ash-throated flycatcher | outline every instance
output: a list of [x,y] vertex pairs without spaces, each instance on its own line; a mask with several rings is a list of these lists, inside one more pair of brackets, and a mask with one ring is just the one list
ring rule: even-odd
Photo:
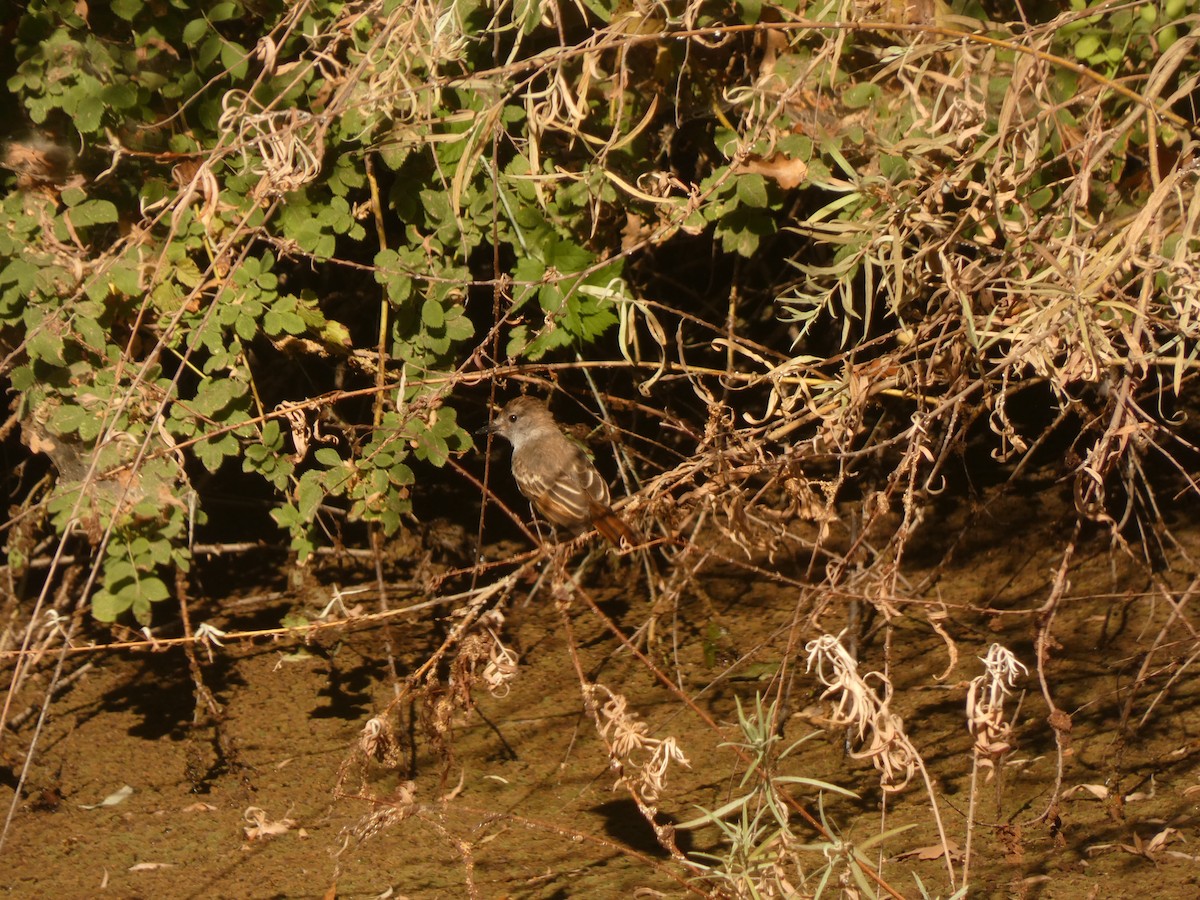
[[544,403],[532,397],[522,396],[509,401],[495,421],[479,432],[498,434],[512,444],[512,473],[519,489],[547,520],[578,534],[593,526],[616,547],[623,537],[631,546],[640,543],[636,532],[611,509],[609,488],[581,448],[565,436]]

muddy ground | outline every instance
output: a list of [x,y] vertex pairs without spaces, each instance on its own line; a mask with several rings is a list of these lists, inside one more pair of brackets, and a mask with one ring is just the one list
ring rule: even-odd
[[[711,887],[660,848],[615,774],[582,700],[570,642],[589,677],[623,693],[655,737],[674,736],[692,765],[670,767],[657,806],[665,820],[686,821],[735,797],[745,767],[722,742],[738,740],[735,702],[770,690],[789,637],[801,647],[819,633],[807,616],[818,598],[802,589],[805,559],[746,559],[727,547],[728,562],[711,565],[678,604],[659,612],[649,658],[720,725],[718,734],[669,692],[582,601],[561,613],[543,589],[526,605],[519,594],[503,635],[521,657],[507,696],[474,690],[475,710],[454,712],[441,749],[418,710],[403,702],[389,714],[399,732],[395,766],[363,765],[355,750],[367,720],[390,705],[398,686],[453,629],[452,604],[289,638],[265,637],[197,648],[198,665],[220,711],[196,724],[196,689],[182,649],[99,651],[66,656],[65,672],[90,667],[51,703],[4,845],[0,893],[13,897],[214,898],[442,898],[695,896]],[[1050,595],[1071,529],[1070,499],[1054,487],[929,520],[904,557],[893,616],[865,615],[857,651],[862,669],[891,673],[894,703],[934,782],[948,838],[962,850],[971,785],[971,745],[963,714],[966,687],[993,641],[1010,648],[1031,670],[1017,688],[1012,750],[997,781],[979,781],[969,896],[1065,898],[1136,896],[1189,899],[1200,894],[1200,688],[1187,592],[1200,529],[1184,515],[1169,523],[1178,544],[1156,571],[1113,544],[1101,529],[1082,537],[1054,623],[1046,680],[1071,729],[1063,732],[1062,798],[1051,810],[1059,754],[1035,671],[1035,611]],[[819,730],[780,769],[857,791],[861,799],[828,797],[824,816],[850,842],[910,824],[869,856],[898,895],[918,898],[917,875],[934,897],[951,893],[927,794],[918,776],[900,793],[884,795],[871,762],[847,755],[844,730],[820,730],[830,711],[800,652],[791,658],[785,741]],[[373,584],[369,561],[324,560],[300,576],[283,557],[260,553],[211,559],[199,568],[191,616],[228,632],[276,628],[288,616],[316,617],[335,588]],[[603,611],[628,634],[650,620],[651,603],[630,556],[596,565],[585,582]],[[32,715],[4,737],[2,807],[7,809],[38,719]],[[379,803],[345,794],[395,795],[408,777],[414,784],[409,816],[360,839]],[[398,563],[386,569],[393,609],[425,601]],[[678,833],[682,851],[722,853],[715,828]],[[819,625],[831,633],[844,627],[853,604],[835,596]],[[13,715],[28,709],[46,683],[43,672],[13,700]],[[820,851],[794,851],[810,874],[825,864]],[[939,609],[958,659],[929,623]],[[792,792],[816,813],[816,792],[797,786]],[[378,611],[370,595],[351,595],[364,614]],[[133,791],[114,805],[98,805],[127,785]],[[795,833],[818,840],[796,816]],[[179,633],[179,623],[163,622],[160,634]]]

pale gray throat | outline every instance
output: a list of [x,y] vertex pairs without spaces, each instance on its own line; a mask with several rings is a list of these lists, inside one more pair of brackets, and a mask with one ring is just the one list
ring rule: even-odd
[[514,454],[520,450],[527,442],[531,432],[525,429],[517,428],[511,432],[503,435],[510,442]]
[[512,445],[514,454],[519,451],[533,440],[543,436],[548,429],[536,427],[517,427],[508,434],[504,435]]

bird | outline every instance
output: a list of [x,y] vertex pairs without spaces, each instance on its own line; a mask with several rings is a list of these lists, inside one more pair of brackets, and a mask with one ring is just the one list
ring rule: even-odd
[[476,432],[496,434],[506,439],[512,446],[511,471],[520,491],[544,518],[579,535],[592,526],[617,548],[623,538],[631,547],[640,543],[638,533],[611,509],[609,487],[581,447],[565,435],[544,402],[528,395],[518,397],[507,403],[493,423]]

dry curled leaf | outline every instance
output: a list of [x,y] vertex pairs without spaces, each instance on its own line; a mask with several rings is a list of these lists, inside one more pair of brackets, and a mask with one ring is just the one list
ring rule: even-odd
[[134,793],[134,788],[128,785],[124,786],[106,797],[103,800],[96,804],[87,805],[81,804],[79,808],[87,810],[93,810],[117,805],[121,803]]
[[1108,788],[1100,784],[1081,784],[1073,787],[1065,791],[1063,795],[1064,799],[1068,799],[1079,793],[1083,793],[1090,794],[1093,799],[1102,800],[1106,799],[1109,794]]
[[748,156],[741,170],[748,173],[759,174],[774,180],[785,190],[790,190],[800,186],[808,175],[808,166],[802,159],[788,157],[778,152],[767,159],[753,154]]
[[284,834],[295,826],[296,822],[286,817],[276,821],[269,820],[264,810],[256,807],[250,807],[245,810],[243,816],[247,824],[243,829],[247,840],[253,841],[263,837]]
[[926,861],[941,859],[948,854],[953,861],[958,861],[961,857],[961,849],[955,841],[948,839],[946,845],[938,844],[933,844],[913,849],[897,855],[895,860],[918,859]]
[[217,807],[211,804],[202,801],[198,801],[183,808],[182,812],[188,813],[193,812],[211,812],[216,811]]

